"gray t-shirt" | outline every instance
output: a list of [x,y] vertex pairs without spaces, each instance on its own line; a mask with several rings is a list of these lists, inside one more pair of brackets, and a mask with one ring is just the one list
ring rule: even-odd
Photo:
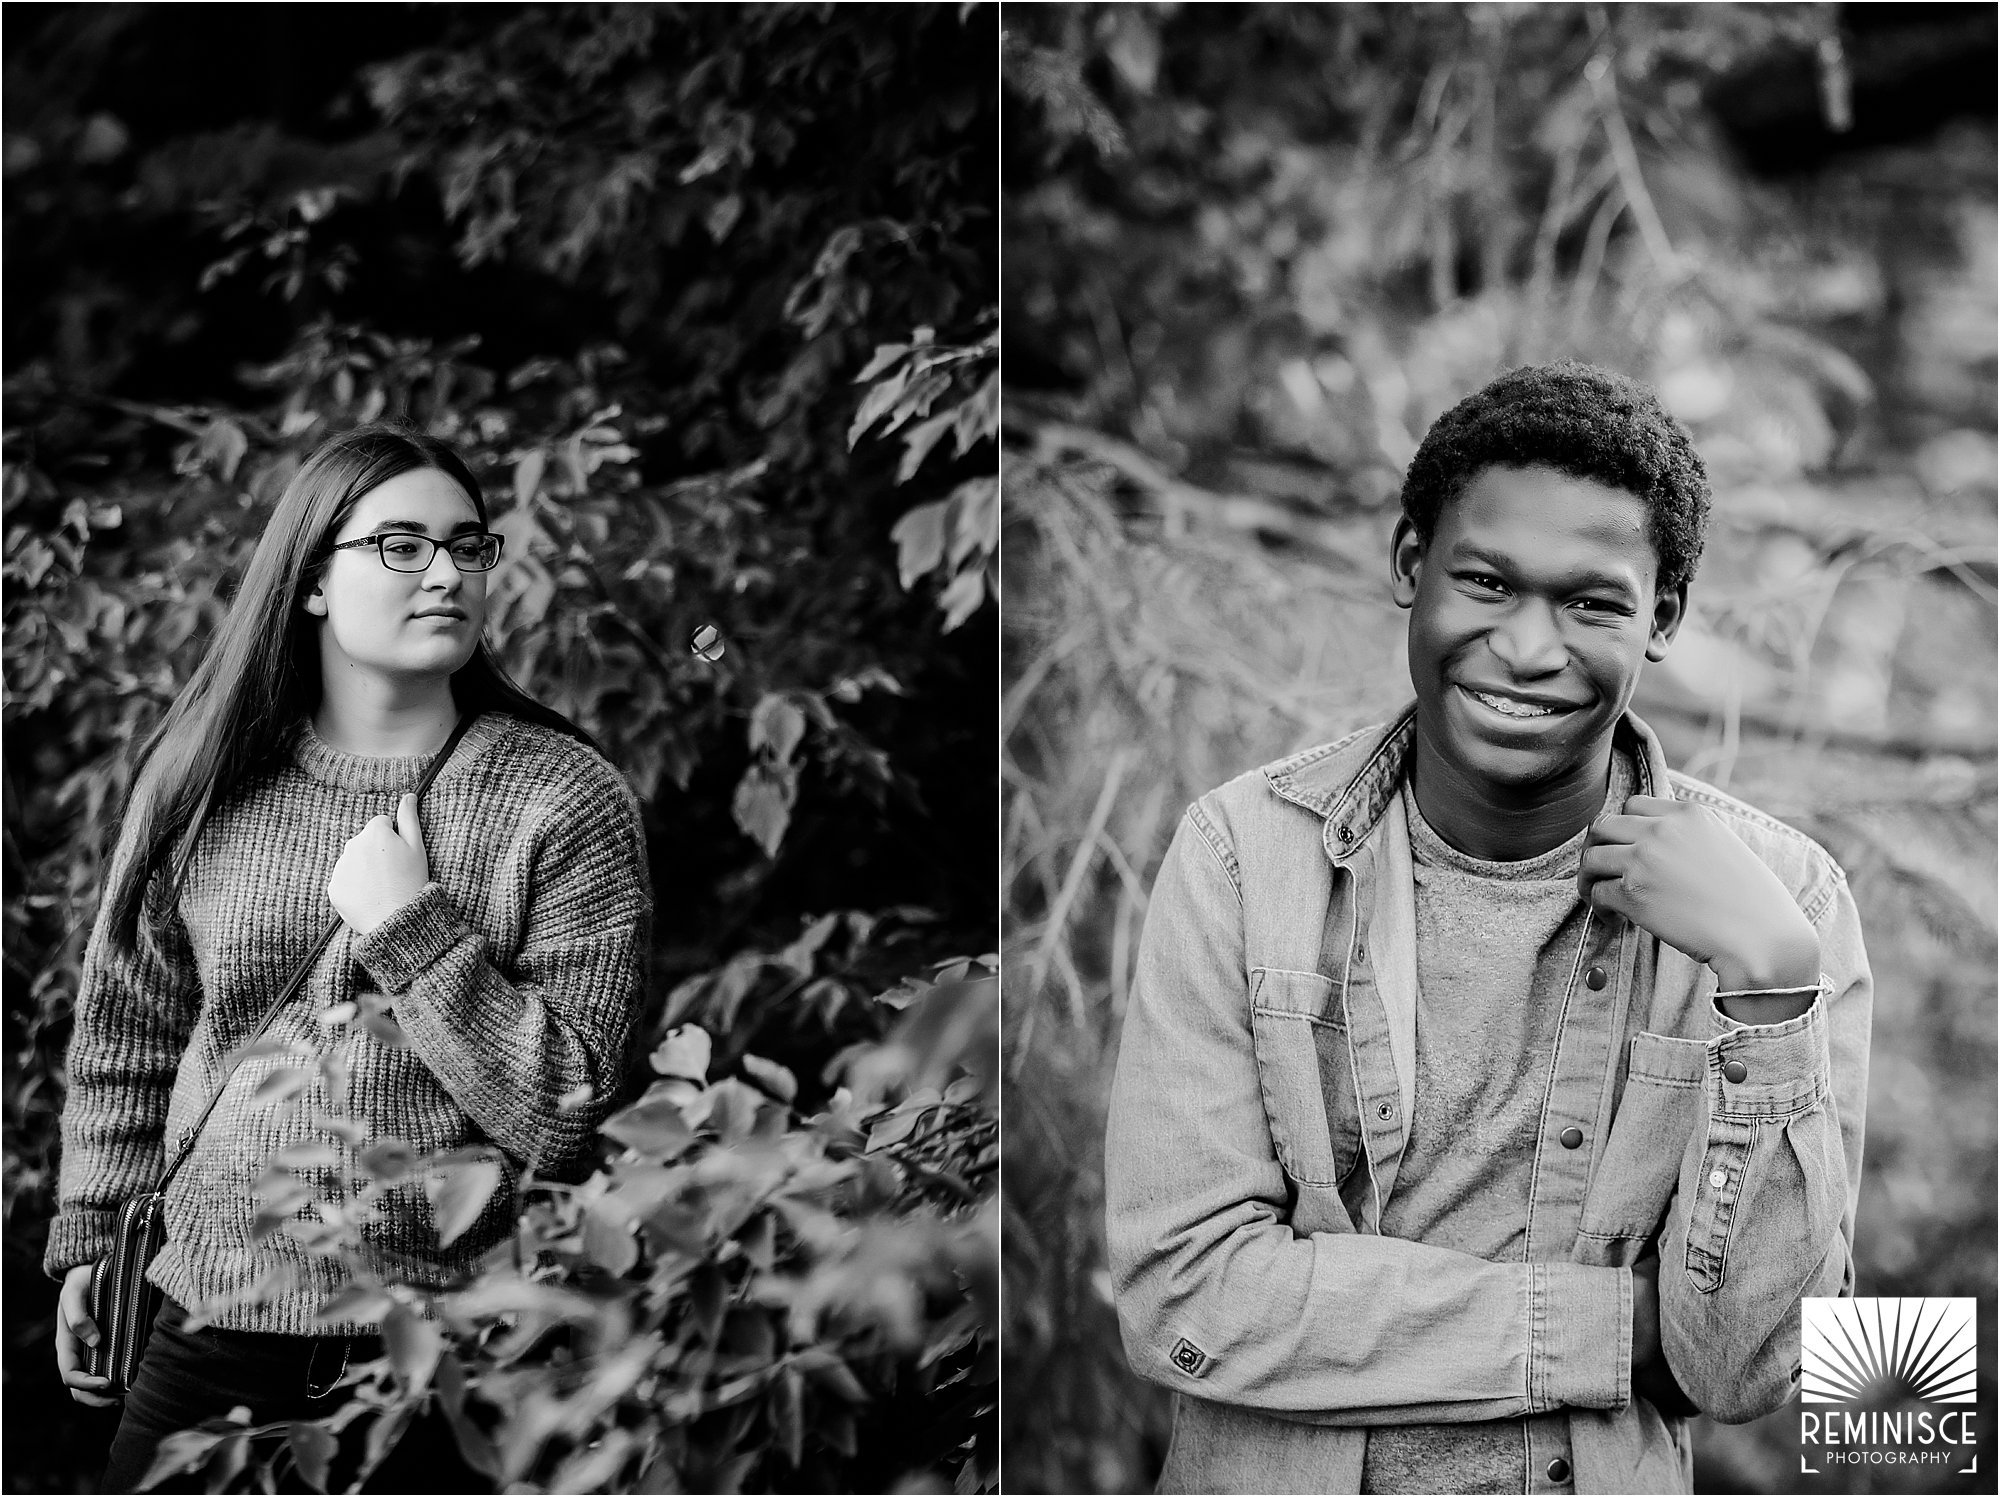
[[[1409,1136],[1393,1195],[1383,1210],[1381,1233],[1500,1261],[1523,1260],[1533,1167],[1563,993],[1585,934],[1585,907],[1577,897],[1576,874],[1587,831],[1537,857],[1512,863],[1475,859],[1448,845],[1424,819],[1406,782],[1402,796],[1413,852],[1418,986],[1415,1097]],[[1552,1453],[1567,1457],[1567,1419],[1559,1414],[1526,1419],[1378,1427],[1369,1432],[1361,1489],[1365,1494],[1569,1491],[1544,1475]],[[1633,767],[1623,754],[1614,754],[1606,805],[1615,810],[1634,789]],[[1529,1481],[1531,1443],[1539,1480]]]

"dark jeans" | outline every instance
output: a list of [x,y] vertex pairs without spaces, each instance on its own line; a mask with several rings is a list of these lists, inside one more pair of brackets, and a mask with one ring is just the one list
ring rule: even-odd
[[[207,1328],[191,1332],[185,1329],[186,1309],[167,1298],[157,1320],[114,1437],[102,1485],[105,1492],[134,1492],[150,1467],[160,1441],[169,1434],[227,1414],[238,1405],[249,1407],[253,1424],[324,1418],[348,1398],[350,1389],[331,1390],[349,1361],[363,1362],[380,1354],[379,1338],[294,1336]],[[410,1424],[394,1449],[372,1475],[364,1491],[414,1493],[490,1492],[492,1487],[463,1464],[445,1419],[434,1410]],[[350,1483],[360,1463],[369,1420],[363,1419],[343,1430],[328,1485],[336,1493]],[[200,1471],[161,1483],[159,1491],[204,1491]],[[280,1490],[311,1491],[287,1464]]]

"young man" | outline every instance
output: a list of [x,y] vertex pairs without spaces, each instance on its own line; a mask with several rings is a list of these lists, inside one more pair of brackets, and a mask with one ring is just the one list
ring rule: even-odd
[[1390,554],[1393,596],[1407,610],[1415,703],[1397,719],[1237,778],[1188,809],[1153,890],[1112,1096],[1105,1165],[1109,1250],[1126,1350],[1136,1370],[1180,1394],[1163,1492],[1662,1492],[1691,1490],[1690,1413],[1747,1421],[1783,1405],[1798,1385],[1801,1297],[1850,1293],[1872,987],[1855,909],[1840,868],[1809,838],[1669,766],[1629,704],[1643,664],[1663,658],[1682,620],[1706,521],[1708,482],[1686,435],[1642,385],[1588,365],[1563,364],[1508,373],[1440,418],[1411,463]]

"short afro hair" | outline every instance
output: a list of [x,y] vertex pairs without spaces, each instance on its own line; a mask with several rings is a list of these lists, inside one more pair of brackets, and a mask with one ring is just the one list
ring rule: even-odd
[[1652,389],[1627,376],[1589,364],[1569,361],[1513,369],[1459,402],[1431,425],[1406,473],[1401,494],[1402,509],[1423,542],[1431,541],[1444,506],[1458,497],[1479,472],[1491,466],[1547,466],[1568,475],[1627,491],[1641,498],[1649,510],[1648,532],[1658,561],[1657,588],[1663,593],[1691,581],[1702,551],[1711,495],[1706,470],[1685,429],[1662,407]]

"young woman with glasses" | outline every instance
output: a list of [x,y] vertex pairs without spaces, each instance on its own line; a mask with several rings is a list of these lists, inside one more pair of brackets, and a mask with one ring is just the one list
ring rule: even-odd
[[[470,1269],[512,1229],[511,1189],[497,1190],[474,1228],[442,1247],[421,1177],[391,1188],[361,1230],[361,1262],[344,1264],[307,1250],[307,1232],[255,1230],[264,1162],[284,1149],[322,1145],[301,1222],[342,1201],[365,1149],[394,1138],[419,1154],[483,1148],[510,1187],[523,1169],[556,1174],[582,1159],[612,1097],[638,998],[651,908],[642,834],[633,794],[580,730],[512,685],[481,638],[490,575],[502,551],[472,473],[445,442],[377,424],[333,438],[309,457],[282,495],[208,654],[141,751],[75,1004],[59,1193],[44,1266],[61,1281],[57,1363],[77,1402],[108,1404],[108,1383],[86,1372],[97,1336],[88,1288],[122,1200],[152,1187],[168,1157],[188,1149],[165,1197],[166,1240],[148,1275],[166,1298],[127,1396],[105,1476],[106,1490],[133,1490],[165,1435],[248,1405],[256,1424],[331,1413],[342,1369],[377,1353],[372,1324],[319,1314],[350,1273],[435,1288]],[[419,1421],[372,1484],[386,1490],[467,1490],[450,1438]],[[236,1054],[336,914],[338,931],[246,1059]],[[409,793],[466,716],[472,721],[418,804]],[[288,1067],[311,1077],[297,1095],[259,1098],[259,1085]],[[225,1075],[219,1104],[202,1124],[201,1109]]]

